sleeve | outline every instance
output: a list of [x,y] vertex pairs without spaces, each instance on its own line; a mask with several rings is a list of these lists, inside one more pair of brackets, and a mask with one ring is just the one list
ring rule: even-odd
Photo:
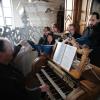
[[43,37],[41,37],[38,43],[39,44],[43,44],[44,42],[44,41]]
[[20,50],[22,46],[23,45],[18,44],[20,45],[14,47],[13,59],[14,58],[15,58]]
[[39,87],[31,88],[25,87],[27,91],[32,92],[37,91],[41,92],[41,89]]
[[37,99],[37,100],[41,100],[41,89],[38,87],[31,89],[30,88],[26,88],[27,94],[28,94],[28,98]]

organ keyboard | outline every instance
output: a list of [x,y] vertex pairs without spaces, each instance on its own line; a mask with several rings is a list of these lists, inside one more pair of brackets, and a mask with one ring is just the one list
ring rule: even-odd
[[65,100],[66,99],[66,95],[72,91],[72,88],[67,84],[58,76],[57,77],[57,73],[56,75],[50,68],[46,68],[46,67],[42,69],[41,68],[41,72],[36,74],[36,75],[40,81],[41,82],[42,81],[47,84],[49,85],[50,89],[50,93],[47,93],[52,95],[49,95],[51,99],[52,100]]

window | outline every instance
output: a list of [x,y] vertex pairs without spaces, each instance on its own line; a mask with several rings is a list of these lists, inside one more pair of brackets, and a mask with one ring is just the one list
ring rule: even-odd
[[0,26],[4,26],[4,22],[3,17],[0,16]]
[[65,21],[64,26],[66,31],[68,26],[68,25],[73,22],[73,16],[74,4],[74,0],[65,0]]
[[11,27],[12,23],[12,18],[10,18],[6,17],[5,19],[6,25],[10,25]]
[[2,0],[2,3],[3,7],[7,7],[10,8],[11,6],[11,1],[9,0]]
[[11,8],[3,8],[4,13],[4,17],[12,17]]
[[0,18],[2,15],[2,9],[0,4]]
[[12,16],[11,5],[11,0],[2,0],[0,3],[0,22],[1,20],[0,26],[6,26],[4,25],[11,26],[12,24],[12,18],[13,20]]

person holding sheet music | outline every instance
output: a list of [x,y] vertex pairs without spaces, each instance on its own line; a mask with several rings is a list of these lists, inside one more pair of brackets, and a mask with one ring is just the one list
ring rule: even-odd
[[81,45],[85,45],[84,44],[88,46],[89,46],[90,50],[91,48],[92,50],[89,56],[90,56],[90,62],[95,65],[99,67],[100,67],[100,60],[99,62],[100,56],[100,52],[99,54],[100,48],[100,25],[99,18],[100,18],[98,13],[96,12],[94,12],[90,14],[87,28],[84,30],[84,32],[83,36],[75,40]]
[[[52,33],[48,33],[47,38],[47,40],[42,44],[45,45],[44,49],[45,50],[40,53],[42,54],[46,54],[51,55],[53,46],[55,43],[55,39],[53,33],[51,32]],[[47,46],[46,47],[46,45],[47,45]]]
[[53,45],[55,44],[55,40],[54,36],[52,32],[48,33],[48,34],[45,40],[46,41],[41,42],[40,44],[38,43],[39,44],[34,44],[32,41],[28,40],[28,42],[32,47],[32,48],[38,52],[38,56],[43,55],[49,55],[50,56],[52,52]]
[[[86,28],[83,32],[83,36],[81,36],[81,37],[76,39],[77,44],[78,48],[80,45],[81,47],[84,46],[88,46],[91,50],[91,52],[89,56],[90,58],[90,63],[91,63],[99,67],[100,67],[100,60],[99,62],[100,56],[100,52],[99,54],[100,48],[100,33],[99,35],[100,31],[100,28],[99,15],[97,12],[92,12],[94,13],[91,13],[89,17],[88,26]],[[70,43],[70,41],[68,40],[66,41]]]
[[44,27],[43,32],[43,37],[41,37],[38,43],[38,44],[42,44],[46,42],[47,40],[47,36],[49,32],[50,34],[50,27],[46,26],[48,27]]
[[54,45],[55,43],[55,38],[52,32],[50,33],[48,33],[47,38],[47,42],[43,43],[45,45]]
[[71,37],[74,37],[76,39],[81,37],[81,36],[77,31],[76,26],[73,24],[69,24],[68,27],[68,33],[65,34],[69,37],[73,36]]
[[61,35],[61,33],[57,23],[54,23],[51,28],[51,30],[54,34],[55,39],[58,40],[60,39]]
[[73,24],[69,24],[67,30],[68,32],[63,35],[62,34],[63,42],[67,43],[67,41],[69,41],[72,37],[76,39],[81,37],[81,36],[77,31],[75,24],[71,23]]

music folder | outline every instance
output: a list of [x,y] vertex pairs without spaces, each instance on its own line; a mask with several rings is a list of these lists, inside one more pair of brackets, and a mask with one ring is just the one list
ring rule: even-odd
[[40,52],[38,53],[42,52],[46,54],[51,54],[53,46],[54,45],[47,45],[39,44],[35,44],[29,41],[28,42],[31,46],[33,48],[38,52]]

